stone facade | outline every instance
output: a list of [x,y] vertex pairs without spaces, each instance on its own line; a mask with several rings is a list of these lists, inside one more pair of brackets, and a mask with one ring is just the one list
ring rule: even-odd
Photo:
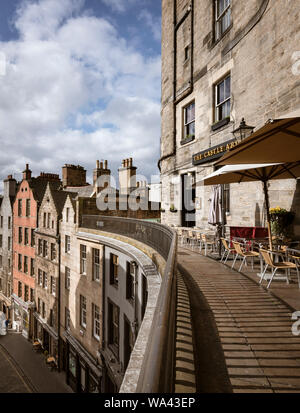
[[21,331],[26,338],[32,338],[33,334],[33,313],[35,305],[35,282],[36,278],[35,255],[35,233],[38,223],[38,209],[46,189],[49,179],[52,183],[53,187],[58,188],[61,184],[58,175],[48,174],[42,174],[36,178],[32,178],[28,164],[23,173],[23,179],[19,186],[13,206],[13,292],[12,296],[13,316],[13,327],[19,331]]
[[[162,0],[162,121],[161,144],[162,208],[162,222],[172,225],[183,225],[182,200],[182,175],[187,174],[194,174],[194,182],[213,172],[212,160],[195,166],[192,161],[193,155],[233,139],[232,131],[239,126],[241,119],[245,118],[247,124],[255,126],[255,131],[263,126],[268,119],[286,118],[300,115],[299,27],[300,15],[300,3],[281,0],[275,2],[254,0],[228,1],[231,17],[227,28],[220,37],[216,39],[215,24],[215,1],[205,0],[200,2],[187,0]],[[230,184],[230,207],[227,213],[227,225],[247,226],[265,225],[264,199],[261,183]],[[270,200],[271,208],[278,205],[287,209],[292,208],[297,214],[295,224],[295,235],[300,236],[300,230],[299,187],[296,180],[270,181]],[[195,225],[202,228],[208,226],[209,201],[211,196],[211,187],[197,186],[194,194],[195,206]],[[230,76],[229,114],[219,121],[216,107],[219,103],[217,95],[218,87],[227,76]],[[186,121],[186,106],[195,103],[194,134],[185,135]],[[176,212],[171,212],[169,207],[173,204]]]
[[60,280],[60,248],[59,221],[61,217],[62,208],[68,193],[63,191],[58,191],[53,189],[51,183],[48,183],[45,193],[38,212],[38,227],[35,231],[36,245],[36,255],[35,268],[36,276],[35,295],[36,311],[34,314],[34,339],[40,341],[43,348],[51,356],[55,358],[57,364],[60,364],[59,355],[59,337],[60,331],[59,318],[60,302],[59,304]]
[[11,316],[10,312],[11,306],[12,278],[12,265],[13,259],[12,248],[13,222],[12,207],[16,193],[17,185],[16,180],[11,177],[13,176],[8,176],[8,178],[4,180],[4,195],[0,207],[0,311],[3,311],[10,320]]

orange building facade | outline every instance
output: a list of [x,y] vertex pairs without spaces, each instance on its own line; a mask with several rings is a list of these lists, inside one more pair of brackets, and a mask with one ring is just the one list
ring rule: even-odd
[[32,315],[32,309],[34,305],[35,289],[35,246],[34,231],[37,226],[37,202],[35,199],[32,188],[30,186],[31,172],[27,167],[23,174],[23,180],[19,187],[13,207],[13,296],[13,322],[14,326],[17,330],[22,332],[25,337],[30,338],[32,333],[30,328]]

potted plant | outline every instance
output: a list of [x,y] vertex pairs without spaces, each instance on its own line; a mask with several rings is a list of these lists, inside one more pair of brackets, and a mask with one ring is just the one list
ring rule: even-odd
[[170,212],[174,212],[173,213],[177,212],[177,210],[174,205],[175,204],[171,204],[170,208]]
[[292,211],[288,211],[285,209],[278,206],[274,208],[270,208],[271,231],[273,235],[279,238],[285,238],[290,236],[292,231],[292,225],[295,215],[296,214]]

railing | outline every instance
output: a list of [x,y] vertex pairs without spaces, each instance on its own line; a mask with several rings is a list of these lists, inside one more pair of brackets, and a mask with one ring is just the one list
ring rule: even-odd
[[176,278],[177,264],[176,260],[177,242],[177,233],[170,228],[157,223],[125,218],[87,215],[82,217],[81,226],[85,228],[98,229],[102,231],[126,236],[139,241],[151,247],[161,255],[166,261],[166,266],[152,322],[152,327],[149,331],[148,337],[141,369],[137,378],[137,383],[136,392],[141,393],[174,393],[175,364],[175,348],[176,292]]

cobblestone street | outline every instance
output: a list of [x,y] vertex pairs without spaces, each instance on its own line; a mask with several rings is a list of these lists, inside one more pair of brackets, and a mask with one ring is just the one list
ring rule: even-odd
[[52,371],[46,365],[43,354],[36,354],[32,348],[32,344],[21,335],[10,331],[6,336],[0,336],[0,393],[72,393],[71,389],[65,382],[65,374]]

